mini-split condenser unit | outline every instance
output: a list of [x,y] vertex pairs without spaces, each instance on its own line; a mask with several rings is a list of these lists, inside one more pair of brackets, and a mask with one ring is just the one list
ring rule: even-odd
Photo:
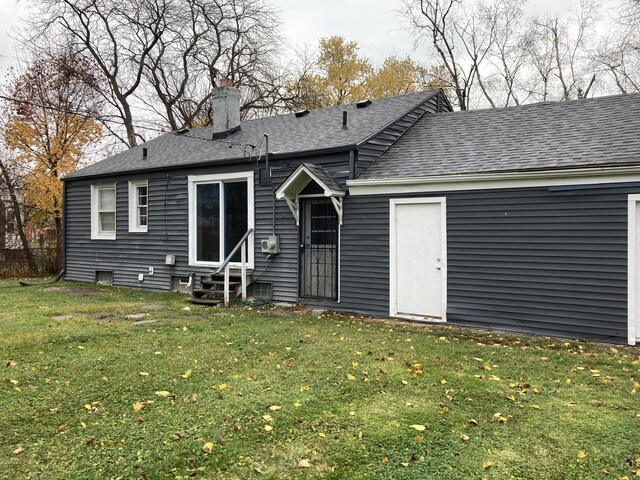
[[261,249],[262,253],[266,253],[267,254],[272,255],[276,254],[280,252],[279,245],[279,237],[274,235],[273,235],[261,241]]

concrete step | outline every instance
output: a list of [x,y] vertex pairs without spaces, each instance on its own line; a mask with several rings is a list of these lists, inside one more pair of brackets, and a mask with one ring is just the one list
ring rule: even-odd
[[210,306],[216,306],[220,305],[224,303],[224,299],[206,299],[200,298],[190,297],[186,299],[188,300],[187,301],[193,304],[205,305]]

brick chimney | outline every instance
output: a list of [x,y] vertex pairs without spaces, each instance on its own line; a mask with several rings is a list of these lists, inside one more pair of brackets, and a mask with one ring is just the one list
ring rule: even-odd
[[220,87],[214,87],[212,97],[213,133],[213,139],[224,138],[240,130],[240,90],[234,87],[233,88],[231,79],[224,79],[220,81]]

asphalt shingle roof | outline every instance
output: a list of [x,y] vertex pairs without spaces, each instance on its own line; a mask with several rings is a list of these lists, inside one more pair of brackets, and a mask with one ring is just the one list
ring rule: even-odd
[[[286,154],[328,148],[338,148],[358,144],[382,129],[437,92],[428,91],[376,100],[367,107],[358,109],[355,104],[313,110],[307,115],[297,119],[293,113],[265,118],[242,121],[240,131],[223,140],[211,141],[212,127],[196,128],[184,134],[168,133],[140,145],[74,172],[64,178],[116,174],[150,169],[173,168],[214,162],[245,161],[245,149],[248,154],[252,148],[230,147],[229,142],[242,145],[258,145],[266,132],[269,136],[270,154]],[[348,128],[342,129],[342,111],[348,111]],[[147,147],[148,157],[143,161],[142,148]]]
[[640,93],[560,102],[550,102],[505,108],[425,115],[414,125],[374,164],[360,175],[359,179],[372,179],[422,177],[438,175],[541,170],[640,164]]

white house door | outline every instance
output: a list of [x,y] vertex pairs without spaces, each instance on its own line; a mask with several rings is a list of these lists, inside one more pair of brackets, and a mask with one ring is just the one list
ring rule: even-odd
[[628,309],[628,343],[632,345],[635,344],[640,344],[640,194],[630,194],[628,201]]
[[390,277],[390,315],[420,320],[446,321],[446,210],[445,197],[435,198],[403,199],[391,200],[390,205]]

